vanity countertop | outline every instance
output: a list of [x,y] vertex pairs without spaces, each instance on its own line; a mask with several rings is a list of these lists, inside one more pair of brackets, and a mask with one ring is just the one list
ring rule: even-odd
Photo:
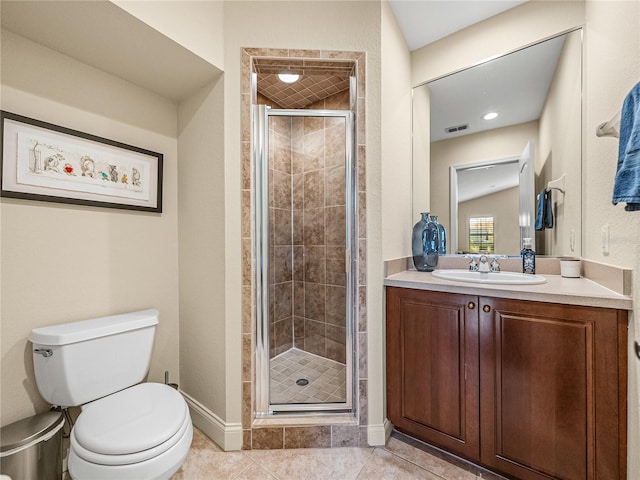
[[454,293],[478,295],[522,300],[526,300],[575,305],[610,308],[628,310],[632,310],[632,300],[630,296],[620,294],[586,278],[567,278],[554,274],[543,274],[548,283],[536,285],[500,285],[480,284],[439,279],[428,272],[423,272],[412,270],[406,270],[385,277],[383,285],[388,286]]

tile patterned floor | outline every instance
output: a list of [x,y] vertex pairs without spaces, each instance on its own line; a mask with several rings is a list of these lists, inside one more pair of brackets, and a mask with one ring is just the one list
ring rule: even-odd
[[[345,384],[346,378],[344,364],[294,348],[275,356],[270,362],[271,374],[270,394],[272,403],[330,403],[346,401],[346,388]],[[298,379],[307,379],[309,383],[302,386],[295,384]]]
[[225,452],[198,430],[194,428],[194,438],[190,452],[184,464],[171,480],[198,480],[202,479],[229,480],[430,480],[461,480],[502,479],[496,475],[471,467],[466,469],[444,460],[441,455],[433,454],[415,446],[415,442],[405,441],[406,437],[394,433],[385,446],[364,448],[350,447],[327,449],[314,449],[256,450],[236,452]]

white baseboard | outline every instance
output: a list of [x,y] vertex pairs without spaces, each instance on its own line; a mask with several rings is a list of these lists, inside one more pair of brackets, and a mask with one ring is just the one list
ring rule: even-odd
[[199,402],[181,390],[180,392],[186,400],[189,407],[192,421],[194,425],[225,451],[234,451],[242,449],[243,440],[242,423],[226,423],[215,414]]
[[376,425],[369,425],[367,428],[367,441],[370,446],[384,446],[390,435],[393,428],[393,426],[389,420],[385,418],[384,423]]

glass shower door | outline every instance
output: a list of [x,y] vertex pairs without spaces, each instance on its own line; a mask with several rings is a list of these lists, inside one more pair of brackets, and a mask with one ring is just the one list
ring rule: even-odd
[[356,237],[354,231],[353,119],[350,111],[312,110],[277,110],[258,105],[255,112],[254,153],[256,189],[255,202],[256,221],[255,226],[257,305],[256,405],[259,415],[296,411],[343,411],[352,409],[354,340],[353,325],[355,288],[351,255]]

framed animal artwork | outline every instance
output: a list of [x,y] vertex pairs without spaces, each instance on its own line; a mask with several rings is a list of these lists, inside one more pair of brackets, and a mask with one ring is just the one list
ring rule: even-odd
[[159,153],[8,112],[0,111],[2,130],[0,154],[0,171],[1,185],[0,196],[23,199],[153,212],[162,213],[162,177],[163,155]]

